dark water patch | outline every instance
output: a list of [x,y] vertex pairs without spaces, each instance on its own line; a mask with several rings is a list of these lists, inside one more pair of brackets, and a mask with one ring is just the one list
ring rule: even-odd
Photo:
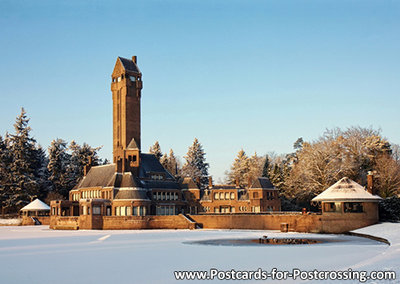
[[226,246],[255,246],[259,247],[262,246],[266,247],[277,246],[290,246],[313,245],[319,245],[339,243],[343,244],[358,245],[382,245],[382,243],[372,240],[365,239],[357,237],[345,236],[332,236],[310,237],[292,237],[288,238],[282,237],[273,237],[267,238],[264,236],[260,238],[245,238],[223,239],[214,239],[184,242],[184,244],[201,245]]

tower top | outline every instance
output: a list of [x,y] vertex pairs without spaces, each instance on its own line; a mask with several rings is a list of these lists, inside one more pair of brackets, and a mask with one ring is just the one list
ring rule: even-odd
[[137,56],[132,56],[132,59],[128,59],[123,57],[118,57],[112,75],[119,75],[124,72],[138,74],[136,75],[141,75],[141,73],[139,68],[137,65]]

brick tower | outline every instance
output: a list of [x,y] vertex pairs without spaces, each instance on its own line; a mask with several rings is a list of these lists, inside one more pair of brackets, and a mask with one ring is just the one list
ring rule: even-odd
[[111,87],[113,103],[113,162],[116,164],[117,172],[137,172],[140,161],[141,133],[140,112],[140,106],[142,83],[141,77],[142,75],[137,65],[137,59],[134,55],[131,60],[126,58],[118,57],[112,75],[112,80]]

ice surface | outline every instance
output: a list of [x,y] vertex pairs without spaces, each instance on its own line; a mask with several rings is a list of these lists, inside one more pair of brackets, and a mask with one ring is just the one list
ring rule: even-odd
[[[59,231],[51,230],[46,226],[12,226],[0,227],[0,282],[9,284],[18,283],[36,283],[40,284],[53,283],[206,283],[224,282],[231,283],[236,281],[178,281],[174,279],[173,270],[207,270],[214,268],[225,270],[235,269],[242,270],[256,270],[260,268],[269,270],[275,267],[281,270],[290,270],[296,268],[307,270],[319,269],[331,270],[352,268],[366,270],[398,269],[400,265],[400,224],[384,223],[358,230],[356,232],[374,235],[389,239],[391,246],[357,237],[341,235],[325,235],[290,233],[285,234],[275,231],[223,230],[182,230],[84,231]],[[331,237],[337,240],[346,240],[351,242],[336,242],[321,244],[282,246],[218,246],[187,244],[186,242],[201,240],[231,238],[259,238],[265,235],[272,237],[305,237],[322,238]],[[238,283],[300,283],[297,281],[264,282],[260,281],[241,281]]]

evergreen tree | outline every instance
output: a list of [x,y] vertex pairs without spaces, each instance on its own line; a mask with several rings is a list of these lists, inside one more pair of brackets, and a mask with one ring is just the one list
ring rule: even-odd
[[168,162],[167,169],[172,175],[177,176],[179,175],[180,170],[177,158],[176,158],[174,153],[172,149],[170,149],[168,157]]
[[168,156],[169,155],[165,154],[160,158],[160,162],[164,168],[168,170]]
[[149,152],[150,153],[155,155],[158,160],[160,160],[163,155],[161,149],[161,148],[158,141],[156,141],[153,146],[150,147]]
[[15,130],[15,134],[10,136],[10,150],[12,157],[10,168],[12,173],[10,179],[10,193],[6,201],[5,201],[8,206],[17,209],[16,207],[20,207],[26,204],[39,195],[40,187],[40,176],[38,176],[39,155],[40,150],[37,149],[35,139],[30,136],[31,129],[28,125],[29,119],[27,118],[25,110],[22,107],[21,113],[16,119],[14,126]]
[[270,164],[270,160],[268,155],[266,155],[264,162],[262,174],[262,177],[270,178],[269,176]]
[[51,183],[49,179],[50,175],[48,170],[47,168],[49,160],[48,159],[45,150],[39,145],[35,151],[36,153],[36,162],[34,167],[35,169],[35,176],[37,177],[39,185],[39,191],[38,198],[42,199],[43,200],[51,189]]
[[208,183],[208,171],[209,165],[205,159],[205,153],[202,147],[197,138],[195,138],[193,144],[189,148],[187,153],[185,157],[185,163],[182,169],[183,176],[189,176],[195,180],[200,179],[200,186],[202,189],[206,187]]
[[249,187],[252,185],[248,183],[250,182],[251,184],[254,180],[262,175],[264,160],[262,157],[258,156],[256,152],[255,152],[253,156],[251,156],[248,160],[249,169],[248,173],[245,174],[245,184]]
[[294,150],[296,150],[297,151],[302,149],[303,145],[304,142],[302,137],[298,138],[294,143],[293,146]]
[[69,173],[70,178],[70,182],[74,185],[83,177],[83,172],[84,166],[89,163],[89,158],[91,158],[91,165],[95,166],[100,164],[100,160],[97,153],[102,148],[100,147],[93,148],[84,142],[82,146],[73,141],[70,142],[69,149],[71,152],[71,163],[69,168],[70,174]]
[[67,142],[61,139],[57,139],[52,141],[50,146],[48,149],[49,158],[48,169],[50,175],[49,178],[52,184],[52,190],[64,196],[68,196],[68,191],[71,189],[74,178],[71,174],[73,172],[70,170],[71,164],[71,155],[67,151]]
[[249,158],[248,157],[243,149],[241,149],[238,153],[231,167],[231,169],[229,173],[228,174],[228,178],[229,182],[235,184],[237,181],[239,184],[239,186],[244,187],[248,184],[246,179],[248,174],[250,170]]
[[11,161],[12,161],[10,152],[8,139],[8,135],[7,134],[5,139],[3,139],[0,135],[0,205],[2,209],[2,214],[6,213],[5,212],[6,202],[9,198],[10,190],[10,180],[11,176],[10,167]]

